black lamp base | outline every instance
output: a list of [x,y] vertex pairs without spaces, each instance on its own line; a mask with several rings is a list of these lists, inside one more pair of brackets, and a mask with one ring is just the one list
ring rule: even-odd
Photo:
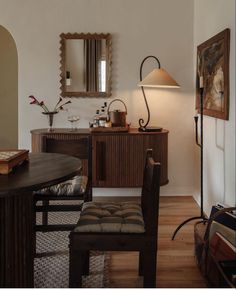
[[161,132],[163,128],[161,127],[155,127],[149,126],[151,127],[140,127],[139,130],[141,132]]

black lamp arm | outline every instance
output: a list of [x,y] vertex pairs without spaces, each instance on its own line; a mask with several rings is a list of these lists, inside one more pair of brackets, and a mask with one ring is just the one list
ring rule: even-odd
[[[144,119],[140,118],[139,121],[139,126],[142,128],[148,127],[147,126],[150,120],[150,111],[146,97],[145,92],[143,87],[141,87],[143,95],[147,109],[148,114],[147,121],[144,125]],[[146,57],[145,57],[142,62],[140,66],[140,81],[142,81],[142,71],[144,62],[149,58],[153,58],[157,61],[158,65],[158,68],[162,67],[161,66],[160,62],[157,57],[151,55]]]
[[145,122],[143,118],[140,118],[139,121],[139,126],[143,128],[145,128],[148,124],[150,120],[150,111],[147,101],[144,89],[145,88],[141,87],[145,102],[148,114],[147,119],[147,121],[145,125],[144,122]]

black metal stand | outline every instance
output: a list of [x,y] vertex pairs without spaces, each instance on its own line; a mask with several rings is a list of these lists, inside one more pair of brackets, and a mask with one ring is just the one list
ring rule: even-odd
[[201,128],[200,137],[200,144],[198,141],[198,116],[196,116],[194,117],[195,121],[196,135],[196,143],[200,148],[201,149],[200,152],[201,157],[200,160],[200,216],[193,217],[186,220],[179,225],[176,229],[172,237],[172,239],[173,241],[178,231],[187,223],[193,220],[198,219],[206,220],[203,210],[203,96],[204,92],[203,88],[200,88],[200,130]]

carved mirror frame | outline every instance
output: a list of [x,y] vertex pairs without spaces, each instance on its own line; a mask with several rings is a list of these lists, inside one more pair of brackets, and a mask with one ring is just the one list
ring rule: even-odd
[[[60,34],[60,69],[61,73],[60,74],[60,86],[61,94],[60,92],[61,97],[100,97],[104,98],[112,96],[111,95],[111,62],[112,64],[111,57],[111,34],[107,33],[108,34],[86,33],[88,34],[80,33],[64,33]],[[93,39],[100,40],[105,39],[106,41],[106,53],[107,57],[106,76],[106,92],[86,91],[80,91],[76,92],[72,91],[67,91],[66,88],[66,40],[68,40],[69,39]]]

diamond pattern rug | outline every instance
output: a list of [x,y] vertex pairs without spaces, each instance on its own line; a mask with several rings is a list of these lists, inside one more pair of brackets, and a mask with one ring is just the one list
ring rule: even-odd
[[[41,232],[37,232],[37,238],[36,247],[37,257],[34,262],[34,283],[36,288],[69,288],[69,261],[68,248],[69,240],[68,238],[69,232],[64,232],[58,231],[56,232],[51,232],[45,233]],[[109,287],[109,279],[108,275],[109,261],[109,255],[102,252],[94,252],[96,251],[90,253],[90,275],[83,277],[83,288],[102,288]],[[78,212],[65,212],[61,213],[55,212],[57,213],[49,213],[49,223],[53,224],[56,223],[75,223],[78,219]],[[41,222],[42,213],[37,213],[37,224]]]

